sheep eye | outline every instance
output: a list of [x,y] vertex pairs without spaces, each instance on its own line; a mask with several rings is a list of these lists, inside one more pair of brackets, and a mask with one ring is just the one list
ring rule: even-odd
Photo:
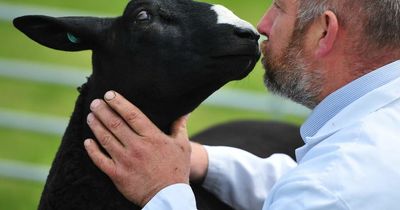
[[139,21],[145,21],[150,19],[150,14],[146,11],[141,11],[141,13],[140,11],[136,17],[136,20]]

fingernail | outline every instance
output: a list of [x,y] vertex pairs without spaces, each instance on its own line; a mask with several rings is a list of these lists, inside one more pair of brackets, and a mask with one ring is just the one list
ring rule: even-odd
[[99,99],[95,99],[91,104],[90,106],[92,110],[93,109],[94,109],[98,107],[100,103],[100,100]]
[[90,139],[86,139],[84,142],[84,146],[87,147],[90,145],[92,140]]
[[87,123],[90,124],[93,122],[94,116],[92,113],[89,113],[87,117]]
[[105,97],[104,95],[105,100],[109,101],[114,99],[116,96],[115,92],[113,91],[108,91],[107,93],[106,91]]

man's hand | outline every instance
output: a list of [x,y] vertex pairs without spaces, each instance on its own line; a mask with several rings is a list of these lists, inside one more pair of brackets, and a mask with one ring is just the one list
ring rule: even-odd
[[106,150],[109,156],[101,152],[96,142],[90,139],[85,141],[85,147],[94,164],[110,177],[120,192],[129,200],[138,205],[143,206],[158,192],[167,186],[178,183],[189,183],[190,161],[191,148],[188,138],[186,126],[187,117],[183,117],[176,121],[172,129],[172,133],[169,137],[161,131],[136,107],[117,93],[113,91],[108,91],[105,96],[105,101],[97,99],[92,102],[91,107],[92,112],[88,116],[88,123],[102,147]]

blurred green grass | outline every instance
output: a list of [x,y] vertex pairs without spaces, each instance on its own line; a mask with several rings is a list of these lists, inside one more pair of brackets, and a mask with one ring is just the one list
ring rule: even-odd
[[[63,117],[70,117],[78,93],[75,88],[0,77],[0,88],[4,90],[0,102],[0,108],[39,113]],[[11,22],[0,21],[0,35],[1,39],[0,50],[0,58],[24,60],[90,69],[91,63],[89,51],[73,53],[53,50],[39,45],[27,38],[21,33],[14,29]],[[12,129],[0,128],[0,159],[20,161],[49,166],[60,143],[59,136],[49,135]],[[36,209],[37,203],[44,183],[36,183],[10,179],[0,178],[0,210]],[[191,116],[188,127],[191,134],[195,133],[214,124],[236,119],[269,119],[269,115],[264,113],[208,106],[202,105]],[[0,0],[7,3],[28,5],[43,6],[65,9],[74,9],[120,15],[127,1],[119,1],[97,0],[73,0],[65,1],[43,0]],[[249,21],[255,25],[271,2],[270,0],[254,0],[250,1],[230,0],[207,0],[207,2],[224,5],[231,9],[239,16]],[[266,91],[262,83],[263,71],[259,63],[254,71],[244,80],[228,84],[226,88],[243,89],[262,92]],[[286,121],[299,124],[303,119],[293,116],[287,116]]]
[[[14,129],[10,129],[0,128],[1,138],[0,159],[9,160],[13,160],[34,164],[50,166],[55,155],[54,150],[55,152],[59,145],[59,137],[54,135],[48,135],[25,131],[18,130]],[[0,207],[2,205],[0,201]]]
[[40,197],[43,186],[41,183],[39,183],[10,179],[0,178],[0,210],[32,210],[37,209],[39,196]]
[[0,88],[3,90],[10,90],[3,93],[3,99],[7,98],[13,100],[0,100],[0,107],[13,110],[19,110],[28,112],[45,113],[48,115],[65,116],[69,116],[72,112],[76,97],[78,96],[78,92],[74,88],[62,86],[43,83],[38,83],[30,81],[13,79],[10,78],[0,77]]

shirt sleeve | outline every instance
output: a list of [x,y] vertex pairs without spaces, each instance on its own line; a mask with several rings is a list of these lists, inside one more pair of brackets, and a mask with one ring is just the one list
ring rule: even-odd
[[328,210],[348,210],[350,209],[346,202],[337,194],[333,193],[317,182],[305,181],[290,181],[290,182],[277,186],[273,195],[268,198],[268,201],[266,201],[262,210]]
[[264,203],[272,187],[280,177],[288,171],[297,166],[296,162],[288,156],[283,154],[276,154],[264,159],[242,150],[229,147],[215,147],[205,146],[209,159],[209,163],[207,175],[203,184],[204,187],[229,205],[239,210],[250,209],[262,209]]
[[146,204],[142,210],[196,210],[196,203],[194,195],[192,190],[190,186],[186,184],[175,184],[167,187],[163,189],[159,192]]

